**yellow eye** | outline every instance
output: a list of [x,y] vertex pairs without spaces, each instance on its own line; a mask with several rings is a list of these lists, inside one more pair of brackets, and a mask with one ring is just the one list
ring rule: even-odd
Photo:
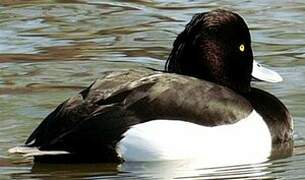
[[239,46],[239,50],[242,52],[244,52],[245,48],[244,44],[242,44]]

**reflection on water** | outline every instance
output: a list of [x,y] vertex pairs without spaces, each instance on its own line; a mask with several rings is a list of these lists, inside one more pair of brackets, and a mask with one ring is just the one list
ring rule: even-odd
[[[164,178],[191,179],[195,178],[206,179],[230,179],[234,178],[245,179],[270,179],[274,178],[293,179],[304,179],[305,147],[305,113],[304,109],[305,91],[305,25],[305,3],[301,0],[290,1],[260,0],[215,1],[209,0],[202,1],[142,0],[114,1],[106,0],[102,1],[82,0],[27,0],[2,0],[0,4],[0,103],[1,122],[0,131],[0,179],[38,179],[55,177],[64,179],[68,178],[107,179],[112,178],[155,179]],[[289,157],[289,151],[273,154],[272,160],[259,164],[205,169],[199,165],[195,167],[186,162],[140,163],[110,164],[83,164],[73,165],[33,164],[17,157],[12,157],[7,154],[7,149],[17,144],[22,144],[28,135],[55,106],[87,85],[106,71],[128,68],[151,67],[161,69],[177,34],[182,30],[193,14],[219,7],[236,10],[244,17],[250,26],[255,57],[260,62],[274,66],[275,70],[281,73],[285,81],[279,84],[270,84],[258,83],[254,85],[271,92],[281,99],[288,107],[292,113],[295,121],[294,153]]]
[[125,163],[120,165],[116,164],[40,164],[38,163],[31,166],[20,165],[18,168],[13,167],[17,165],[14,165],[5,167],[0,174],[9,176],[10,178],[17,179],[21,179],[28,178],[32,179],[59,178],[74,178],[97,179],[108,179],[112,178],[131,179],[208,179],[275,179],[281,177],[289,177],[289,179],[296,179],[304,177],[303,170],[297,167],[302,165],[303,162],[299,162],[293,158],[289,160],[283,159],[265,163],[223,167],[215,168],[190,168],[186,162],[161,162],[139,163]]
[[190,168],[186,162],[151,162],[149,163],[125,163],[120,165],[116,164],[43,164],[34,164],[31,168],[27,166],[17,168],[10,167],[6,167],[6,171],[10,177],[15,179],[22,178],[46,178],[51,176],[58,178],[71,177],[69,178],[104,179],[119,177],[123,179],[127,178],[134,179],[192,179],[196,178],[205,179],[221,179],[225,178],[229,179],[236,178],[246,179],[244,178],[261,179],[273,178],[276,177],[272,174],[271,169],[273,167],[285,168],[288,164],[276,163],[274,164],[270,163],[254,164],[248,165],[213,168]]

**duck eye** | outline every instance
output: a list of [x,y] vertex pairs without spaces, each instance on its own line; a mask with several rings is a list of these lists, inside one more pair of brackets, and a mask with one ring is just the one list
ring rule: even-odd
[[239,50],[242,52],[244,52],[245,48],[244,44],[242,44],[239,46]]

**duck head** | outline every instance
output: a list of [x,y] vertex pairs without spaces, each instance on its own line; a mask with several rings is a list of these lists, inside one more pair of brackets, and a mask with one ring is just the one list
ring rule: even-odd
[[241,16],[233,12],[225,10],[219,9],[208,12],[194,15],[191,21],[187,24],[185,28],[177,37],[173,45],[173,48],[166,63],[166,67],[165,68],[167,72],[176,73],[195,77],[213,82],[230,88],[239,93],[249,93],[251,89],[250,83],[253,76],[257,79],[273,82],[281,80],[279,75],[273,71],[264,68],[253,60],[253,54],[251,46],[251,38],[248,26]]

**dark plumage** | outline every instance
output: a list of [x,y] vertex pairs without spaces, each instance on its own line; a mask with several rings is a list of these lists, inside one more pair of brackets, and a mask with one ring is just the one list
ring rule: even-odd
[[[206,126],[214,126],[234,123],[248,116],[254,107],[263,116],[272,133],[273,143],[280,143],[289,141],[292,137],[292,120],[287,109],[280,101],[270,94],[261,90],[250,87],[253,57],[250,35],[247,25],[239,15],[225,10],[216,10],[206,13],[196,14],[183,32],[179,34],[173,45],[173,49],[166,63],[166,73],[150,70],[133,70],[118,72],[109,72],[78,94],[59,105],[52,113],[47,116],[26,141],[26,146],[37,147],[41,150],[62,150],[70,152],[70,155],[36,157],[36,160],[45,161],[56,161],[64,157],[70,160],[95,161],[121,161],[115,150],[116,143],[122,139],[124,133],[133,125],[157,119],[184,120]],[[240,50],[241,43],[245,48]],[[267,110],[271,106],[275,108]]]
[[[246,93],[250,90],[250,85],[253,55],[251,47],[251,40],[249,31],[247,26],[243,19],[237,14],[223,10],[217,10],[206,13],[196,14],[188,24],[183,32],[179,34],[176,40],[175,40],[173,49],[166,63],[166,70],[169,72],[187,75],[210,81],[230,88],[239,92]],[[245,52],[240,52],[239,47],[242,43],[245,47]]]

